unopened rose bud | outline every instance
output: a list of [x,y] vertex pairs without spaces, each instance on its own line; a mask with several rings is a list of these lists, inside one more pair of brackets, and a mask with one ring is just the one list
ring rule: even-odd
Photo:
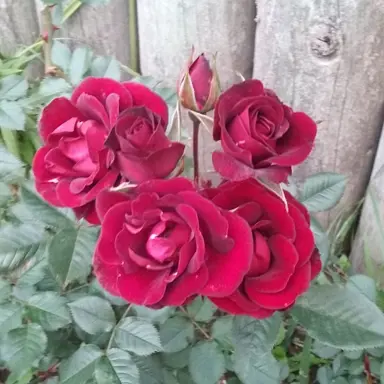
[[201,113],[205,113],[213,109],[220,92],[220,87],[214,59],[211,65],[203,53],[201,54],[193,61],[193,49],[191,56],[187,64],[187,68],[182,74],[181,79],[178,85],[178,94],[181,105],[185,108],[191,110]]

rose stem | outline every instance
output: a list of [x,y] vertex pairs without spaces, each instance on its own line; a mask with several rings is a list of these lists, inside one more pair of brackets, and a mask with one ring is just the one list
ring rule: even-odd
[[211,336],[193,319],[189,314],[184,307],[180,306],[179,308],[181,312],[183,312],[190,320],[194,326],[207,340],[211,340]]
[[132,304],[129,304],[119,321],[115,326],[111,334],[106,350],[109,350],[112,346],[113,341],[115,336],[116,331],[119,325],[121,325],[121,324],[128,314],[132,308]]
[[193,156],[194,176],[194,180],[196,185],[198,186],[199,184],[199,133],[199,129],[200,123],[199,119],[198,119],[190,113],[189,114],[190,119],[193,123]]

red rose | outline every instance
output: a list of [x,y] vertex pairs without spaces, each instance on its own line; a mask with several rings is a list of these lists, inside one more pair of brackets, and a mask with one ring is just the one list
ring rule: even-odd
[[216,189],[208,190],[207,193],[216,205],[228,211],[236,213],[247,221],[253,232],[253,256],[251,266],[238,290],[225,298],[210,298],[218,307],[233,314],[242,314],[260,318],[271,316],[275,311],[286,309],[295,303],[296,298],[308,289],[311,281],[321,270],[321,263],[318,252],[314,243],[314,237],[310,229],[310,219],[307,209],[285,191],[287,201],[288,211],[283,201],[260,184],[254,178],[239,182],[228,182]]
[[122,297],[132,303],[149,306],[181,305],[189,298],[203,291],[213,297],[231,295],[237,288],[249,268],[252,254],[252,235],[248,225],[239,215],[218,209],[212,202],[198,194],[191,182],[183,177],[167,180],[154,180],[143,183],[127,194],[105,191],[97,197],[96,208],[102,223],[101,233],[96,248],[93,261],[95,274],[104,288],[111,293]]
[[[33,171],[35,176],[37,189],[44,199],[53,205],[73,208],[78,217],[85,217],[90,223],[99,223],[94,207],[94,201],[99,192],[120,182],[120,170],[116,164],[116,154],[105,146],[105,141],[112,129],[122,116],[126,116],[131,110],[133,115],[139,105],[156,125],[153,130],[162,129],[166,126],[168,118],[168,109],[166,103],[156,94],[144,86],[139,84],[130,82],[120,83],[110,79],[100,78],[87,78],[75,90],[70,100],[63,97],[55,99],[43,110],[39,124],[39,129],[44,145],[36,154],[33,163]],[[144,137],[151,128],[147,123],[138,118],[134,127],[127,125],[125,135],[130,136],[133,132],[139,137]],[[137,152],[133,151],[132,156],[136,156]],[[163,147],[165,141],[163,137],[162,142]],[[142,155],[148,156],[148,152]]]
[[191,56],[188,61],[186,71],[183,72],[180,83],[178,85],[178,94],[181,104],[186,108],[201,113],[205,113],[213,109],[220,92],[220,88],[219,81],[215,66],[215,62],[212,67],[204,54],[199,55],[193,62],[193,57],[194,51],[192,50]]
[[179,142],[171,142],[166,135],[166,126],[162,118],[151,110],[145,107],[138,107],[128,109],[121,114],[106,143],[107,146],[114,150],[117,156],[116,165],[124,177],[135,184],[152,179],[159,178],[165,178],[173,171],[183,154],[185,146]]
[[220,140],[224,152],[213,152],[213,163],[215,168],[224,178],[235,181],[249,178],[264,177],[276,182],[285,182],[292,171],[291,167],[304,161],[311,152],[317,129],[315,122],[305,114],[300,112],[294,112],[280,101],[272,91],[265,89],[259,80],[247,80],[233,86],[221,95],[215,107],[213,136],[216,141]]

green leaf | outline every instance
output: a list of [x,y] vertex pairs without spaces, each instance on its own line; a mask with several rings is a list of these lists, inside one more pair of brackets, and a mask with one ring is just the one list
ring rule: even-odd
[[241,380],[243,384],[253,384],[257,383],[270,384],[276,384],[280,382],[280,372],[281,368],[279,364],[270,353],[267,353],[260,355],[254,352],[248,350],[241,353],[237,353],[234,362],[234,371]]
[[149,308],[148,308],[144,306],[133,305],[133,308],[137,316],[145,319],[153,323],[158,324],[162,324],[174,313],[175,309],[174,307],[165,307],[157,310]]
[[311,220],[310,227],[314,235],[316,245],[320,253],[321,258],[323,266],[325,266],[327,262],[329,255],[330,244],[328,236],[326,232],[323,228],[322,226],[316,218],[312,217],[311,216]]
[[196,344],[191,351],[189,361],[189,370],[194,381],[198,384],[216,384],[221,377],[225,372],[225,358],[223,354],[219,349],[217,343],[210,341],[203,341]]
[[331,381],[333,377],[333,373],[331,369],[329,367],[323,366],[319,368],[317,372],[317,377],[316,377],[319,384],[331,384]]
[[71,84],[75,86],[79,84],[82,80],[90,65],[92,53],[87,47],[78,47],[73,52],[69,67],[69,77]]
[[384,383],[384,361],[383,361],[380,368],[380,382]]
[[291,312],[294,317],[303,325],[311,336],[316,339],[327,345],[347,350],[353,350],[384,346],[384,316],[380,309],[366,297],[357,291],[335,285],[324,285],[313,287],[303,296],[298,299],[297,303]]
[[189,358],[191,350],[191,347],[187,347],[187,348],[175,353],[163,353],[162,355],[162,359],[165,365],[166,365],[174,369],[179,369],[183,368],[187,366],[189,362]]
[[102,354],[101,350],[97,346],[93,345],[84,345],[77,350],[70,358],[62,362],[59,367],[59,372],[60,384],[82,384],[87,382],[93,376],[97,362],[101,358]]
[[77,230],[74,228],[69,228],[61,230],[54,236],[48,247],[48,259],[49,265],[55,277],[60,284],[65,287],[70,283],[76,281],[84,282],[91,272],[91,260],[97,238],[97,229],[83,226]]
[[363,350],[354,350],[352,351],[345,351],[343,354],[347,359],[354,360],[361,358],[362,354],[363,354]]
[[56,39],[53,43],[52,50],[52,60],[54,64],[61,68],[64,72],[65,74],[68,70],[70,65],[71,59],[71,52],[69,48],[66,44],[64,44],[57,40]]
[[144,357],[132,356],[135,363],[139,370],[140,378],[140,384],[166,384],[163,379],[163,373],[162,366],[158,358],[154,356]]
[[66,305],[66,299],[55,292],[42,292],[34,295],[28,300],[29,314],[32,321],[39,323],[46,331],[53,331],[64,327],[71,323],[71,319],[69,311]]
[[28,263],[28,268],[22,272],[17,282],[17,287],[32,286],[42,281],[49,272],[48,267],[45,250],[46,250],[46,246],[42,245],[41,246],[34,256],[33,263],[31,259],[31,264]]
[[24,112],[22,108],[18,102],[14,101],[0,100],[0,127],[12,130],[24,130],[25,123],[26,121],[26,117]]
[[54,207],[48,204],[39,197],[33,192],[25,187],[20,187],[21,197],[21,206],[24,211],[28,211],[28,215],[36,220],[36,218],[41,222],[49,226],[56,228],[60,228],[73,227],[73,222],[64,214]]
[[106,332],[110,332],[116,324],[116,319],[112,308],[109,302],[97,296],[88,296],[79,299],[69,304],[68,304],[73,318],[75,322],[81,329],[89,334],[94,335]]
[[363,275],[361,275],[357,274],[359,275],[354,275],[349,278],[346,285],[348,289],[356,290],[367,297],[367,298],[373,302],[376,302],[376,284],[374,280],[370,277]]
[[118,346],[126,351],[133,352],[140,356],[146,356],[162,350],[159,335],[157,329],[150,323],[143,319],[132,317],[127,317],[118,327],[116,333],[115,341]]
[[328,359],[333,357],[337,355],[340,351],[340,349],[334,348],[327,345],[325,345],[320,342],[316,340],[313,344],[312,349],[313,353],[320,357],[321,358]]
[[307,178],[303,185],[300,195],[300,200],[307,208],[311,212],[317,212],[329,210],[337,204],[341,198],[344,192],[346,184],[346,178],[342,175],[334,173],[319,173]]
[[117,81],[121,81],[121,71],[119,62],[115,58],[111,57],[104,57],[98,56],[92,61],[91,68],[91,75],[95,77],[102,77],[111,78]]
[[23,373],[27,368],[31,367],[33,363],[43,355],[47,345],[47,337],[42,328],[37,324],[30,323],[21,327],[10,330],[3,338],[0,347],[0,353],[8,368],[12,371]]
[[192,303],[188,305],[187,310],[189,314],[194,320],[199,321],[206,322],[210,320],[213,316],[214,312],[216,311],[216,307],[215,306],[210,300],[206,298],[204,299],[200,296],[198,296]]
[[0,303],[2,303],[8,299],[12,291],[12,289],[10,283],[4,280],[0,277]]
[[40,244],[43,240],[44,236],[44,231],[40,228],[31,224],[22,224],[19,226],[8,225],[0,228],[0,272],[9,272],[14,270],[35,255],[39,248]]
[[15,303],[7,303],[0,305],[0,335],[6,333],[10,330],[21,326],[22,322],[22,308],[19,304]]
[[163,350],[168,353],[177,352],[185,349],[194,338],[194,328],[192,323],[186,319],[179,317],[174,317],[167,320],[164,324],[160,326],[160,335],[161,345],[163,346]]
[[18,99],[26,96],[28,88],[28,82],[23,76],[19,75],[10,75],[0,80],[0,99],[11,101],[14,101]]
[[20,177],[23,173],[24,164],[16,157],[12,154],[2,145],[0,145],[0,180],[6,183],[11,182]]
[[233,340],[237,350],[255,348],[254,352],[261,354],[271,351],[277,339],[281,323],[281,316],[279,313],[275,313],[274,315],[266,319],[260,320],[245,316],[235,316],[233,324]]
[[234,317],[232,316],[222,316],[224,317],[220,317],[213,323],[212,328],[212,337],[220,343],[224,345],[225,346],[230,346],[230,348],[233,344],[232,336],[233,322]]
[[270,352],[277,339],[281,322],[281,316],[278,312],[271,317],[263,320],[259,320],[243,316],[234,317],[233,332],[233,340],[235,348],[234,359],[234,370],[239,377],[245,384],[259,382],[265,384],[274,384],[279,382],[280,372],[280,366]]
[[139,384],[139,370],[129,354],[121,349],[114,348],[107,350],[106,357],[98,362],[95,373],[96,382],[99,384]]
[[70,92],[72,87],[64,78],[60,78],[46,77],[40,84],[37,96],[39,96],[39,101],[42,103],[46,103],[55,97],[63,96]]

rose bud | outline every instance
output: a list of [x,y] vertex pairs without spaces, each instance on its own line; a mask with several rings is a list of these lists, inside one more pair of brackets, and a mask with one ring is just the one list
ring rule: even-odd
[[178,95],[182,106],[187,109],[202,113],[206,113],[213,109],[220,92],[220,88],[218,76],[215,65],[215,60],[213,60],[212,66],[203,53],[201,54],[193,61],[193,51],[188,61],[186,70],[182,73],[180,81],[178,85]]

